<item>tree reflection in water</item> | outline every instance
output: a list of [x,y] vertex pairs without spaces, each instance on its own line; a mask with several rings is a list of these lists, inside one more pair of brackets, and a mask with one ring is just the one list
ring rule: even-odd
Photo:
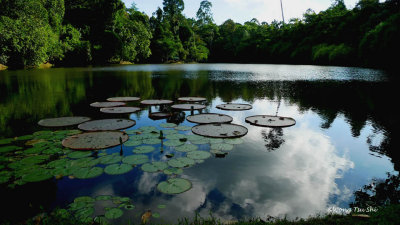
[[281,128],[269,128],[269,130],[262,130],[261,134],[263,138],[265,143],[266,143],[265,146],[269,152],[273,151],[280,148],[280,147],[285,141],[283,138],[283,129]]

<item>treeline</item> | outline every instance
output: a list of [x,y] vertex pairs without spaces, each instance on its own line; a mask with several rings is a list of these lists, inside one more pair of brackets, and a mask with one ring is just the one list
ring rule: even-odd
[[186,18],[183,14],[184,0],[163,0],[163,8],[158,8],[150,18],[133,5],[129,9],[119,0],[0,0],[0,63],[12,67],[36,66],[46,62],[60,66],[70,66],[94,64],[119,63],[124,61],[145,63],[188,62],[279,63],[367,66],[393,69],[398,60],[396,56],[400,49],[400,0],[389,0],[381,4],[378,0],[360,0],[354,9],[347,9],[343,0],[335,0],[327,10],[316,13],[309,8],[301,19],[292,19],[287,23],[276,21],[270,23],[260,22],[254,19],[243,24],[236,23],[229,19],[219,26],[214,23],[212,12],[212,2],[205,0],[201,2],[196,18]]

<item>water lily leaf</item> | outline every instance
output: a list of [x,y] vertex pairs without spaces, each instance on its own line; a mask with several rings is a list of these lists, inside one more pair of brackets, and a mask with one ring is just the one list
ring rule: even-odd
[[187,131],[192,129],[192,127],[188,126],[178,126],[173,129],[175,129],[181,131]]
[[112,97],[107,99],[107,101],[114,102],[126,102],[139,101],[140,99],[140,97],[132,97],[128,96],[130,97]]
[[231,103],[227,103],[229,104],[224,104],[218,105],[215,107],[222,110],[235,111],[239,111],[248,110],[252,109],[252,106],[248,104]]
[[26,136],[21,136],[16,138],[16,140],[21,141],[25,141],[33,139],[35,136],[33,135],[24,135]]
[[156,105],[162,105],[171,104],[174,102],[170,100],[157,99],[153,99],[151,100],[145,100],[141,101],[141,104],[146,105],[151,105],[149,106]]
[[169,140],[163,143],[165,145],[163,146],[174,147],[179,146],[184,144],[186,142],[182,142],[179,140]]
[[137,121],[126,119],[104,119],[100,120],[95,120],[86,122],[79,125],[78,128],[82,130],[89,131],[104,131],[115,130],[119,130],[131,127],[135,125]]
[[23,149],[22,147],[16,146],[4,146],[0,147],[0,153],[3,153],[15,151]]
[[139,155],[131,155],[123,158],[122,162],[128,164],[133,165],[137,165],[145,163],[149,161],[149,160],[148,156],[144,155],[137,154]]
[[159,125],[160,127],[165,128],[173,128],[177,126],[176,124],[172,123],[163,123]]
[[160,216],[160,214],[156,212],[153,212],[152,215],[153,218],[159,218]]
[[12,176],[12,172],[6,171],[1,171],[0,174],[0,184],[3,184],[8,182]]
[[164,174],[168,175],[172,175],[174,174],[179,175],[183,173],[183,170],[180,168],[175,168],[173,167],[171,168],[166,169],[162,172],[164,172]]
[[77,125],[90,120],[92,119],[88,117],[60,117],[58,118],[53,118],[43,119],[38,122],[38,123],[40,126],[49,127],[60,127]]
[[90,203],[94,203],[95,201],[95,199],[89,196],[81,196],[76,198],[75,197],[74,202],[79,202]]
[[83,201],[76,201],[78,202],[74,202],[68,205],[70,210],[73,211],[82,210],[80,209],[88,208],[92,206],[92,203],[85,202]]
[[53,147],[55,148],[50,148],[42,151],[42,154],[52,155],[60,153],[64,152],[63,151],[63,149],[61,148]]
[[139,154],[143,154],[151,152],[155,150],[156,149],[152,146],[138,146],[140,147],[136,147],[133,151],[134,153]]
[[27,149],[22,152],[25,154],[38,154],[47,148],[48,147],[33,147],[28,149]]
[[230,116],[223,114],[210,113],[206,113],[204,114],[200,114],[188,116],[186,119],[190,122],[195,123],[202,124],[221,123],[229,123],[233,121],[233,118]]
[[130,147],[134,146],[138,146],[142,144],[142,141],[140,140],[130,140],[126,142],[125,141],[124,146]]
[[[88,208],[83,208],[76,211],[75,213],[75,217],[80,218],[78,219],[83,219],[88,220],[85,218],[87,218],[93,215],[95,211],[96,210],[92,207],[86,207]],[[90,218],[90,221],[92,221],[92,218]]]
[[167,194],[179,194],[189,190],[190,188],[191,190],[192,185],[190,181],[182,178],[172,178],[165,181],[164,181],[160,183],[157,185],[157,189],[161,192]]
[[126,173],[132,170],[134,168],[130,165],[126,164],[113,164],[108,166],[104,169],[104,171],[105,173],[111,175],[118,175]]
[[296,122],[293,118],[285,117],[274,116],[266,115],[255,115],[257,116],[252,116],[245,118],[245,120],[246,122],[251,124],[251,125],[263,127],[288,127],[292,126],[296,124]]
[[220,150],[215,150],[211,149],[210,152],[216,155],[215,156],[215,157],[219,158],[223,158],[229,153],[225,152],[224,152]]
[[143,140],[143,144],[153,145],[158,144],[162,143],[161,142],[161,139],[155,138],[151,138],[153,139],[147,139]]
[[232,150],[234,146],[231,144],[222,143],[218,143],[216,144],[212,144],[211,147],[212,150],[229,151],[231,151]]
[[76,159],[88,157],[92,155],[92,153],[90,152],[74,151],[67,155],[70,158]]
[[100,157],[99,159],[99,163],[102,164],[115,164],[121,162],[121,161],[123,157],[118,154],[111,154],[113,155],[108,155]]
[[180,140],[178,139],[186,138],[187,136],[183,134],[170,134],[166,136],[166,139],[173,140]]
[[85,168],[94,166],[99,163],[99,160],[92,157],[88,157],[84,158],[81,158],[76,160],[72,160],[68,161],[66,167],[77,168],[75,169],[81,168]]
[[93,221],[97,224],[100,225],[108,225],[110,224],[108,220],[105,216],[96,216]]
[[132,204],[125,204],[124,207],[126,210],[131,210],[135,209],[135,206]]
[[196,135],[188,135],[184,136],[186,137],[188,141],[193,141],[206,139],[202,136]]
[[67,159],[63,158],[65,159],[60,159],[49,162],[47,165],[48,168],[56,168],[65,167],[67,164],[69,160],[70,159]]
[[11,144],[14,140],[14,138],[7,138],[5,139],[1,139],[0,141],[0,145],[4,145]]
[[208,138],[210,144],[216,144],[223,143],[223,139],[219,138]]
[[95,102],[90,104],[91,107],[102,108],[115,107],[124,106],[127,104],[123,102]]
[[204,138],[202,139],[189,141],[193,144],[200,145],[206,144],[209,144],[209,139],[208,138]]
[[176,130],[162,130],[164,135],[176,134],[179,132]]
[[241,144],[244,142],[243,139],[239,138],[234,138],[232,139],[224,139],[224,142],[228,144],[236,145]]
[[154,163],[149,163],[143,164],[141,168],[143,171],[152,173],[164,170],[165,169],[168,167],[168,164],[164,162],[152,162]]
[[206,161],[202,159],[198,159],[194,161],[198,164],[200,164],[205,162]]
[[208,158],[212,155],[208,152],[204,151],[192,151],[187,153],[187,157],[192,159],[199,160],[203,160]]
[[102,195],[98,196],[94,199],[97,201],[107,201],[112,199],[112,196],[108,195]]
[[100,112],[112,114],[120,114],[133,113],[137,112],[141,110],[141,108],[135,107],[109,107],[107,108],[102,108],[101,107]]
[[176,151],[184,152],[188,152],[195,151],[198,149],[198,146],[191,144],[185,144],[180,146],[175,148]]
[[94,167],[90,168],[81,168],[75,171],[74,170],[73,176],[74,176],[79,179],[85,179],[94,178],[100,176],[102,173],[103,175],[103,168],[99,167]]
[[197,125],[192,128],[192,132],[195,134],[207,137],[218,138],[232,138],[236,137],[236,138],[244,136],[247,134],[248,130],[246,127],[240,125],[234,124],[204,124],[200,125]]
[[206,101],[206,98],[202,97],[182,97],[178,98],[178,101],[185,102],[201,102]]
[[187,111],[196,110],[200,110],[206,108],[206,106],[205,105],[197,104],[175,104],[177,105],[172,105],[171,108],[176,110]]
[[102,132],[96,132],[84,133],[68,137],[61,142],[63,146],[71,149],[82,150],[92,150],[103,149],[116,146],[121,144],[128,140],[128,135],[122,132],[116,131],[106,131]]
[[53,175],[49,172],[51,171],[42,168],[38,168],[33,170],[29,173],[22,177],[22,180],[25,182],[38,182],[46,180],[53,178]]
[[123,215],[123,211],[121,209],[117,208],[113,208],[111,209],[106,211],[105,216],[108,219],[115,219],[121,217]]
[[160,209],[165,209],[166,207],[166,205],[161,204],[156,207]]
[[179,168],[187,167],[195,165],[195,161],[192,159],[185,157],[182,157],[178,158],[172,159],[167,162],[169,166]]

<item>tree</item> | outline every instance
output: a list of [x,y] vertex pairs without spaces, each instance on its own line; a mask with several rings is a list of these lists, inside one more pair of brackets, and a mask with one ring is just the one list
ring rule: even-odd
[[211,13],[212,4],[210,1],[206,0],[202,1],[201,0],[200,6],[196,14],[198,23],[200,26],[203,25],[212,24],[214,21],[212,11]]

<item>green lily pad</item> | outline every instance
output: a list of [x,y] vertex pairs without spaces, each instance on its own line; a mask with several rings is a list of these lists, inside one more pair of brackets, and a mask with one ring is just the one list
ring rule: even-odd
[[142,132],[146,132],[157,131],[158,133],[158,129],[156,127],[152,126],[144,126],[137,129],[141,130]]
[[176,130],[162,130],[164,135],[176,134],[179,132]]
[[46,147],[34,147],[24,150],[24,152],[22,153],[27,154],[38,154],[42,152],[42,151],[46,149]]
[[82,123],[78,126],[79,129],[87,131],[101,131],[118,130],[125,129],[134,126],[136,123],[136,121],[127,119],[103,119],[101,120],[95,120]]
[[191,190],[192,185],[190,181],[182,178],[172,178],[165,181],[164,181],[160,183],[157,185],[157,189],[161,192],[167,194],[179,194],[189,190],[190,188]]
[[3,184],[8,182],[12,176],[12,172],[6,171],[1,171],[0,174],[0,184]]
[[79,202],[74,202],[68,205],[69,206],[69,210],[74,211],[80,210],[86,208],[93,207],[93,203],[84,202],[82,201],[77,201]]
[[136,147],[133,151],[134,153],[139,154],[143,154],[151,152],[155,150],[156,149],[152,146],[138,146],[140,147]]
[[143,144],[153,145],[158,144],[162,143],[161,142],[161,139],[155,138],[151,138],[153,139],[147,139],[143,140]]
[[152,215],[153,218],[159,218],[160,216],[160,214],[156,212],[153,212]]
[[223,143],[223,139],[219,138],[208,138],[210,144],[216,144]]
[[56,127],[71,126],[80,124],[87,121],[91,120],[91,118],[87,117],[62,117],[58,118],[41,119],[38,123],[40,126],[51,127]]
[[47,164],[47,167],[50,168],[65,167],[67,164],[69,160],[70,159],[67,159],[63,158],[65,159],[60,159],[52,161]]
[[90,152],[74,151],[67,155],[70,158],[76,159],[83,158],[93,155],[92,154],[91,152]]
[[0,147],[0,153],[3,153],[15,151],[23,149],[22,147],[16,146],[2,146],[4,147]]
[[164,170],[165,169],[168,167],[168,164],[164,162],[152,162],[154,163],[149,163],[143,164],[141,168],[143,171],[152,173]]
[[174,147],[179,146],[184,144],[186,142],[182,142],[179,140],[169,140],[163,143],[165,145],[163,146]]
[[75,197],[74,202],[79,202],[90,203],[94,203],[95,201],[95,199],[89,196],[81,196],[76,198]]
[[99,160],[92,157],[85,157],[87,158],[82,158],[75,160],[71,160],[67,163],[66,167],[79,168],[83,168],[90,167],[94,166],[99,163]]
[[42,154],[52,155],[60,153],[63,153],[63,149],[61,148],[57,148],[56,147],[52,148],[46,149],[42,151]]
[[111,175],[118,175],[127,173],[133,169],[134,168],[130,165],[126,164],[113,164],[108,166],[107,166],[104,170],[105,173]]
[[182,139],[187,137],[186,135],[182,134],[171,134],[169,135],[168,136],[167,134],[166,139],[173,140],[177,140]]
[[123,157],[118,154],[111,154],[113,155],[108,155],[100,157],[99,159],[99,163],[101,164],[105,164],[105,165],[109,164],[113,164],[121,162],[121,161]]
[[234,146],[232,144],[220,143],[216,143],[218,144],[213,144],[211,145],[211,149],[215,150],[226,151],[230,151],[232,150]]
[[224,139],[224,142],[228,144],[236,145],[241,144],[244,142],[243,139],[239,138],[234,138],[232,139]]
[[156,207],[160,209],[165,209],[166,207],[166,205],[161,204]]
[[206,144],[209,144],[209,139],[208,138],[204,138],[202,139],[189,141],[193,144],[200,145]]
[[187,153],[187,157],[192,159],[199,160],[203,160],[208,158],[212,155],[208,152],[204,151],[192,151]]
[[107,201],[112,199],[112,196],[108,195],[102,195],[98,196],[94,199],[97,201]]
[[144,155],[137,154],[139,155],[131,155],[123,158],[122,162],[128,164],[133,165],[137,165],[145,163],[149,161],[149,160],[148,156]]
[[192,129],[192,127],[188,126],[178,126],[173,129],[175,129],[181,131],[187,131]]
[[142,144],[142,141],[140,140],[130,140],[126,142],[125,141],[124,146],[130,147],[134,146],[138,146]]
[[198,146],[191,144],[186,144],[179,146],[174,149],[177,151],[183,152],[187,152],[196,151],[198,148]]
[[107,210],[105,214],[105,217],[108,219],[116,219],[122,216],[123,215],[123,211],[121,209],[117,208],[113,208],[108,210]]
[[31,172],[22,177],[22,180],[25,182],[38,182],[46,180],[53,178],[53,175],[49,172],[51,171],[44,169],[40,168],[38,169],[32,170]]
[[128,140],[128,135],[122,132],[116,131],[105,131],[103,132],[94,132],[84,133],[68,137],[61,142],[63,146],[71,149],[82,150],[93,150],[104,149],[115,146],[120,145],[122,140],[122,144]]
[[18,137],[17,136],[16,140],[21,141],[25,141],[33,139],[35,136],[33,135],[26,135]]
[[173,128],[177,126],[176,124],[172,123],[164,123],[160,124],[160,127],[165,128]]
[[99,167],[94,167],[90,168],[81,168],[75,171],[74,170],[73,176],[79,179],[85,179],[94,178],[100,176],[102,173],[103,175],[103,168]]
[[4,145],[11,144],[14,140],[14,138],[7,138],[5,139],[1,139],[0,141],[0,145]]
[[185,157],[182,157],[178,158],[172,159],[167,162],[169,166],[177,168],[180,168],[187,167],[195,165],[195,161],[192,159]]
[[[92,216],[95,211],[96,210],[92,207],[85,207],[87,208],[83,208],[78,210],[74,213],[75,217],[79,218],[80,219],[85,219]],[[92,221],[91,217],[90,220],[91,221]]]
[[179,175],[183,173],[183,170],[181,168],[177,168],[171,167],[173,168],[168,168],[163,171],[164,173],[164,174],[168,175],[172,175],[174,174]]
[[131,210],[135,209],[135,206],[132,204],[124,204],[124,208],[127,210]]

